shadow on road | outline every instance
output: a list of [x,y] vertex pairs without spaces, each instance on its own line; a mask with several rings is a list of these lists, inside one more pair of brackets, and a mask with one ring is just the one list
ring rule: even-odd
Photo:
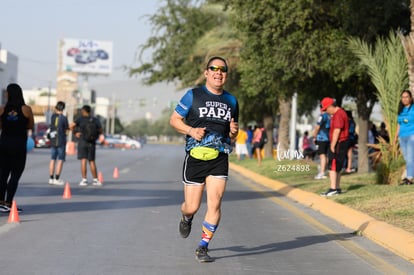
[[216,259],[257,255],[280,251],[295,249],[313,245],[321,243],[325,243],[331,241],[345,241],[356,236],[351,233],[340,233],[336,234],[315,235],[309,236],[299,237],[293,240],[283,242],[273,243],[252,247],[240,246],[235,246],[218,248],[210,249],[212,251],[218,251],[222,250],[226,251],[237,252],[230,255],[216,257]]

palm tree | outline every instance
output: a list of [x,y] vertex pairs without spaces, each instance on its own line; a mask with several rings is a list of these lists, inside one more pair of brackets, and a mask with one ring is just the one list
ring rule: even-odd
[[384,140],[380,140],[380,144],[376,147],[380,150],[382,156],[381,161],[382,168],[376,171],[381,174],[382,180],[386,183],[394,183],[396,179],[395,175],[391,176],[393,165],[400,166],[401,156],[398,145],[392,142],[396,135],[398,108],[400,100],[400,93],[408,84],[408,68],[403,47],[398,35],[391,31],[387,39],[378,38],[374,46],[370,46],[361,39],[353,38],[349,38],[348,45],[350,49],[359,59],[362,65],[366,67],[369,75],[374,86],[376,87],[385,123],[389,133],[391,143],[387,144]]
[[400,38],[404,47],[407,61],[408,63],[409,85],[411,91],[413,91],[414,89],[414,0],[410,0],[410,8],[411,14],[410,18],[411,24],[411,28],[410,33],[406,36],[405,36],[401,33],[399,33]]

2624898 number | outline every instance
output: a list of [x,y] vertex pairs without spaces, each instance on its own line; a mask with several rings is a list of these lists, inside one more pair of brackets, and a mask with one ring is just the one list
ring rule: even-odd
[[310,170],[310,165],[298,164],[294,165],[278,164],[277,166],[276,164],[276,168],[275,172],[309,172]]

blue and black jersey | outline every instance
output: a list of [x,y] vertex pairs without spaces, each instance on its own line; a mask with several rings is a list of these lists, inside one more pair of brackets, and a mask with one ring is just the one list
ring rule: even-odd
[[206,127],[206,134],[202,141],[198,142],[190,136],[186,137],[187,146],[186,147],[186,152],[196,146],[205,146],[214,148],[222,146],[214,143],[220,142],[230,145],[230,140],[229,136],[230,130],[230,122],[233,117],[235,122],[238,122],[239,108],[237,100],[233,95],[226,91],[219,95],[214,94],[207,90],[205,86],[200,87],[189,90],[181,99],[175,110],[179,115],[183,117],[188,125],[194,128],[202,127]]

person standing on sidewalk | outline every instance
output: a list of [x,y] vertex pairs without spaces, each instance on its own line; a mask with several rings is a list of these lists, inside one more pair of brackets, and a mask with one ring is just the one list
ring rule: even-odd
[[67,140],[66,137],[69,126],[67,118],[63,113],[63,111],[65,108],[65,103],[61,101],[58,101],[55,107],[55,113],[51,117],[51,122],[48,135],[51,145],[51,159],[49,165],[49,184],[54,185],[64,185],[64,181],[60,177],[65,159],[66,155],[66,144]]
[[236,138],[235,143],[235,149],[237,157],[237,160],[243,160],[245,156],[246,157],[249,158],[249,156],[246,143],[247,143],[248,136],[246,131],[243,129],[239,129],[239,132]]
[[96,141],[102,133],[102,127],[100,121],[95,117],[91,116],[91,107],[88,105],[84,105],[81,109],[81,116],[72,123],[70,128],[74,131],[75,135],[78,139],[78,153],[77,157],[81,162],[81,169],[82,179],[79,184],[79,186],[88,186],[87,171],[87,162],[89,162],[90,169],[93,179],[92,185],[97,186],[102,186],[102,183],[99,181],[95,159],[96,155]]
[[317,146],[317,153],[320,159],[320,166],[319,173],[315,177],[317,180],[326,178],[326,168],[328,161],[327,157],[329,148],[329,139],[330,119],[330,115],[325,112],[326,111],[322,111],[318,118],[317,123],[313,135],[315,139],[315,143]]
[[207,195],[207,209],[202,226],[202,236],[195,254],[198,262],[210,262],[215,260],[208,255],[208,246],[219,224],[221,216],[221,204],[223,195],[225,191],[228,175],[228,155],[231,151],[231,140],[235,139],[238,133],[238,119],[239,109],[237,99],[223,88],[227,78],[228,69],[226,60],[222,57],[214,56],[208,60],[204,73],[206,80],[205,85],[189,90],[181,99],[170,118],[170,125],[178,132],[186,135],[186,154],[183,166],[184,200],[181,206],[182,216],[179,223],[179,232],[183,238],[187,238],[191,231],[193,217],[200,208],[204,189]]
[[348,117],[344,109],[337,106],[334,98],[326,97],[321,100],[321,111],[326,111],[331,117],[329,137],[330,142],[328,154],[328,163],[330,183],[330,188],[325,192],[320,195],[325,196],[329,196],[341,194],[340,181],[341,176],[340,173],[345,163],[348,147],[349,125]]
[[25,104],[21,87],[17,84],[14,83],[7,85],[6,92],[7,101],[5,106],[0,107],[0,127],[1,131],[0,140],[0,212],[9,212],[17,189],[20,178],[25,169],[27,153],[27,148],[28,130],[34,131],[34,119],[31,107]]
[[401,99],[398,111],[397,125],[397,129],[395,137],[394,144],[398,143],[396,142],[398,137],[400,146],[404,159],[406,163],[406,177],[402,180],[401,185],[409,185],[413,184],[414,170],[414,116],[413,99],[411,91],[405,89],[401,94]]

